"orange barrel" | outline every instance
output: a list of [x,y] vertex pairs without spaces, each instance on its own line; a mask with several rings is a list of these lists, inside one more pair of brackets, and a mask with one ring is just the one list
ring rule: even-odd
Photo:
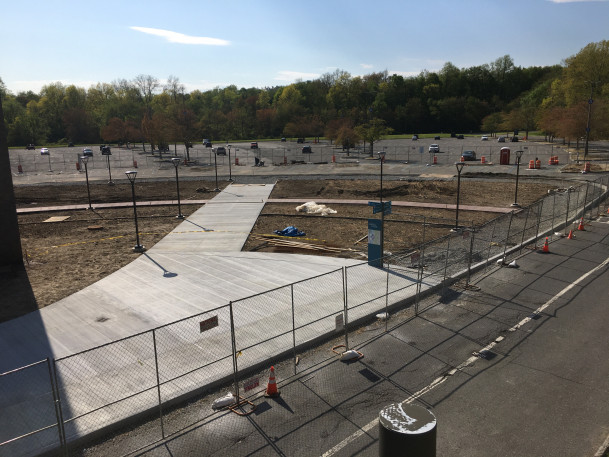
[[461,155],[460,161],[463,162],[465,161],[464,157],[462,156]]
[[433,159],[433,163],[434,165],[438,163],[437,160],[437,156],[434,155]]
[[530,160],[529,163],[529,167],[527,168],[531,169],[535,169],[535,162],[534,160]]
[[554,156],[551,156],[549,159],[548,164],[550,165],[554,165]]
[[239,161],[238,157],[235,157],[235,165],[239,165]]
[[335,163],[336,162],[335,155],[332,155],[332,163]]
[[558,156],[555,156],[554,159],[555,159],[554,162],[555,165],[559,165],[559,160]]
[[584,171],[585,173],[589,173],[591,169],[590,162],[586,162],[584,166]]
[[138,168],[137,163],[136,159],[135,161],[134,159],[133,164],[134,168]]
[[486,160],[485,156],[481,156],[481,163],[484,164],[486,163]]
[[20,163],[18,166],[18,173],[23,173],[22,165]]
[[535,168],[538,169],[542,168],[541,167],[541,162],[538,158],[538,160],[536,160],[535,164]]
[[78,162],[76,162],[76,170],[79,171],[80,171],[80,163]]

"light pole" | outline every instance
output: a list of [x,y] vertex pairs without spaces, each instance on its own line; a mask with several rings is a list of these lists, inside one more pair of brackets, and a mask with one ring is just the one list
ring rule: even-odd
[[48,156],[49,168],[49,172],[52,172],[51,163],[51,154],[49,149]]
[[[106,154],[107,159],[107,163],[109,175],[109,178],[108,185],[114,185],[114,182],[112,181],[111,170],[110,158],[110,154],[108,151]],[[109,152],[109,147],[107,147],[108,149]]]
[[232,182],[233,181],[232,177],[231,162],[231,145],[229,144],[227,145],[228,149],[228,153],[229,167],[229,177],[228,181]]
[[179,183],[178,170],[181,160],[180,158],[176,157],[175,157],[171,159],[171,160],[175,168],[176,176],[177,197],[178,203],[178,215],[175,217],[179,219],[184,219],[184,215],[181,212],[180,194]]
[[383,266],[384,248],[384,221],[385,209],[383,201],[383,164],[385,160],[385,151],[377,151],[380,161],[380,192],[381,214],[381,219],[380,242],[380,263],[381,267]]
[[522,150],[518,150],[514,153],[516,153],[517,161],[517,170],[516,179],[515,192],[514,201],[511,205],[511,207],[520,207],[520,206],[517,202],[518,191],[519,171],[521,159],[522,156],[524,151]]
[[459,225],[458,223],[459,219],[459,215],[460,193],[460,185],[461,173],[465,163],[461,162],[456,162],[455,165],[457,169],[458,175],[457,197],[456,208],[456,219],[455,228],[450,231],[458,232],[459,230]]
[[145,247],[140,244],[138,224],[137,215],[136,205],[135,188],[134,186],[137,173],[137,171],[127,171],[125,173],[131,184],[132,190],[132,194],[134,214],[135,227],[136,237],[136,244],[133,248],[133,252],[137,252],[140,253],[145,251]]
[[214,156],[214,160],[215,176],[216,187],[215,187],[214,191],[219,192],[218,182],[217,163],[217,159],[216,148],[212,148],[212,152]]
[[84,164],[86,176],[86,180],[88,199],[88,210],[92,210],[91,200],[89,183],[88,176],[88,171],[87,164],[89,157],[87,156],[81,156],[80,159],[83,164]]

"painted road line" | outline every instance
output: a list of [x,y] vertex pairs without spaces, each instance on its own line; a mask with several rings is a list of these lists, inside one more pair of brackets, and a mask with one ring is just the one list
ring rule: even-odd
[[[451,376],[465,368],[474,364],[479,358],[479,354],[485,351],[490,351],[499,343],[504,340],[504,337],[498,337],[492,342],[473,355],[456,367],[451,370],[445,375],[436,379],[427,386],[415,393],[403,401],[409,403],[439,386]],[[535,315],[539,314],[568,292],[578,284],[593,274],[609,264],[609,257],[606,260],[590,271],[586,273],[569,285],[563,289],[544,304],[539,307],[533,314]],[[331,457],[364,434],[366,434],[378,424],[378,419],[373,420],[323,454],[322,457]],[[533,319],[530,317],[526,317],[507,331],[513,332],[519,329]],[[609,436],[606,443],[609,447]]]

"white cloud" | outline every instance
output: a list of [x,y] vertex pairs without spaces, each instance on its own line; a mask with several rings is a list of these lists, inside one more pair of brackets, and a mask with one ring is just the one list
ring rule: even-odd
[[373,68],[373,65],[369,64],[362,64],[364,63],[360,64],[361,67],[366,69],[370,69]]
[[309,73],[290,71],[280,71],[274,79],[278,81],[289,81],[289,82],[297,80],[310,80],[319,78],[322,75],[315,73]]
[[65,87],[72,85],[86,89],[96,85],[99,81],[75,80],[62,80],[8,80],[4,82],[8,90],[15,94],[22,92],[32,91],[39,94],[43,86],[46,86],[51,84],[60,83]]
[[231,44],[226,40],[216,38],[193,36],[191,36],[176,32],[160,29],[132,26],[131,25],[130,29],[140,32],[165,38],[169,42],[173,43],[201,45],[224,46]]
[[420,71],[396,71],[388,70],[388,75],[398,75],[406,78],[420,75]]

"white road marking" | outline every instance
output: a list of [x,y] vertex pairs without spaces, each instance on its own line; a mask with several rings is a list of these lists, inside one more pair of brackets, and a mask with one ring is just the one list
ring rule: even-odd
[[[456,367],[451,370],[445,375],[436,379],[430,384],[404,400],[404,402],[410,403],[416,399],[434,389],[443,383],[448,378],[464,368],[473,365],[480,357],[473,355]],[[568,292],[578,284],[588,277],[609,264],[609,257],[606,260],[593,269],[583,275],[566,287],[532,313],[539,314]],[[324,453],[321,457],[331,457],[361,436],[367,433],[378,424],[378,419],[375,419]],[[507,331],[513,332],[519,329],[533,319],[530,317],[526,317]],[[501,336],[477,352],[489,351],[505,338]],[[609,444],[609,436],[605,447],[600,450],[601,455]]]

